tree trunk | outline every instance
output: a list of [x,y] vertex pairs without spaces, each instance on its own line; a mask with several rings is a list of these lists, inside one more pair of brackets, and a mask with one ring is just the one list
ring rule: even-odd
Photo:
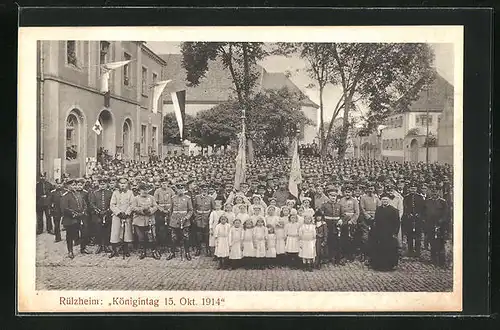
[[352,96],[348,96],[348,97],[345,102],[344,112],[343,119],[343,124],[340,136],[340,139],[338,149],[338,157],[340,160],[344,159],[346,153],[347,147],[347,137],[349,129],[349,111],[351,107],[352,100]]
[[326,148],[323,146],[327,144],[324,137],[324,115],[323,94],[323,88],[321,85],[319,89],[320,105],[320,121],[319,126],[320,124],[319,131],[319,147],[321,151],[320,155],[323,160],[324,155],[325,157]]

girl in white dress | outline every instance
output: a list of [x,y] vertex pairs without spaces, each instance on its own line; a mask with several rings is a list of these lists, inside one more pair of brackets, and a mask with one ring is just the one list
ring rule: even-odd
[[299,257],[302,258],[303,263],[305,266],[304,270],[313,271],[313,262],[316,255],[316,230],[315,226],[312,222],[312,217],[307,214],[304,218],[304,224],[300,226],[298,233],[299,239]]
[[275,227],[279,220],[279,216],[276,215],[276,210],[277,210],[275,206],[270,205],[270,206],[267,207],[266,212],[266,217],[265,222],[267,227],[269,227],[270,224],[273,227]]
[[291,209],[297,208],[296,207],[296,201],[293,199],[289,199],[287,200],[285,205],[289,207]]
[[309,215],[310,216],[314,218],[314,216],[315,212],[313,208],[311,208],[311,198],[307,197],[304,197],[302,201],[302,205],[304,210],[303,212],[303,216]]
[[264,211],[261,205],[253,205],[249,207],[249,213],[250,219],[251,219],[254,226],[256,226],[256,223],[259,218],[263,218],[264,216]]
[[293,209],[291,210],[291,214],[297,214],[298,221],[296,221],[300,224],[298,225],[302,225],[304,221],[303,218],[304,209],[303,206],[299,206],[297,210]]
[[239,207],[239,212],[236,214],[235,219],[237,218],[238,219],[244,224],[249,218],[249,216],[247,212],[247,206],[244,204],[240,204]]
[[276,263],[276,258],[277,254],[276,247],[276,237],[275,230],[274,226],[268,224],[267,226],[268,232],[266,240],[266,263],[268,268],[274,268]]
[[253,230],[253,237],[255,249],[255,253],[257,269],[262,269],[264,264],[264,259],[266,256],[266,245],[267,227],[265,227],[263,218],[259,217],[256,222],[256,224]]
[[297,214],[291,214],[289,223],[285,224],[285,235],[286,237],[285,250],[288,256],[289,262],[292,268],[295,269],[298,263],[298,255],[299,249],[298,232],[299,226]]
[[217,256],[219,263],[217,269],[225,268],[229,254],[229,238],[230,226],[227,222],[227,216],[222,215],[219,220],[220,222],[216,226],[214,231],[214,235],[216,243],[215,250],[215,255]]
[[232,225],[235,219],[235,215],[233,211],[232,212],[233,206],[230,204],[225,204],[224,207],[224,213],[228,219],[228,223],[231,225]]
[[215,210],[212,211],[209,218],[209,244],[210,254],[215,256],[214,252],[215,250],[215,242],[214,231],[216,226],[219,222],[219,217],[225,212],[221,209],[222,207],[222,203],[220,200],[216,200],[215,203]]
[[281,215],[280,219],[283,220],[284,225],[285,225],[289,222],[289,218],[291,209],[289,207],[285,206],[284,205],[281,209]]
[[243,224],[244,231],[243,236],[243,252],[242,254],[245,267],[246,268],[253,263],[253,260],[255,256],[255,249],[253,237],[253,224],[251,220],[247,219]]
[[284,228],[285,226],[285,222],[281,217],[275,227],[276,242],[276,246],[277,262],[280,267],[284,265],[285,260],[285,247],[286,237]]
[[229,233],[229,237],[230,251],[229,256],[230,264],[230,268],[238,268],[238,263],[243,257],[242,251],[243,249],[242,242],[244,233],[240,219],[235,219]]

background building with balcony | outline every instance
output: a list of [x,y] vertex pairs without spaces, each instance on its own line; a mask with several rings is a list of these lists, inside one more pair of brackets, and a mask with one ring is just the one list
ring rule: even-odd
[[[49,179],[60,176],[63,171],[76,178],[85,174],[86,164],[100,156],[104,150],[110,155],[120,154],[123,158],[140,160],[146,158],[150,152],[157,152],[161,146],[161,113],[154,114],[151,110],[152,100],[152,84],[163,77],[164,61],[147,47],[144,42],[134,41],[96,41],[74,40],[38,41],[37,90],[37,111],[38,129],[37,136],[38,172],[46,172]],[[102,73],[102,64],[126,60],[132,61],[128,64],[111,72],[109,83],[110,92],[106,96],[100,92],[100,77]],[[92,129],[98,118],[103,128],[101,135],[97,135]]]

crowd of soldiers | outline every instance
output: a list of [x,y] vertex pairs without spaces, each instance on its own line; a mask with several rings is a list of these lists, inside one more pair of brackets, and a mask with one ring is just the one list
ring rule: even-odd
[[[236,191],[234,184],[234,153],[216,155],[180,156],[146,162],[115,160],[97,164],[90,175],[80,178],[69,178],[66,174],[52,185],[42,173],[36,187],[37,199],[37,234],[43,233],[45,216],[47,232],[55,235],[55,242],[61,242],[61,222],[65,231],[68,256],[74,259],[73,244],[78,243],[82,254],[89,254],[88,245],[97,245],[96,253],[108,253],[110,258],[119,256],[130,257],[130,248],[137,250],[141,259],[147,257],[150,251],[153,258],[158,259],[165,253],[168,260],[179,256],[191,260],[191,254],[213,256],[209,248],[209,217],[219,199],[223,205],[237,203],[237,195],[246,196],[245,203],[273,204],[279,208],[288,205],[299,210],[304,199],[308,199],[311,208],[323,215],[328,229],[328,259],[338,265],[357,259],[367,260],[378,245],[369,244],[377,209],[388,204],[397,211],[397,230],[392,234],[397,240],[398,257],[403,253],[411,257],[419,257],[422,248],[431,250],[431,261],[440,267],[445,265],[445,241],[452,238],[452,166],[442,164],[406,163],[364,159],[325,159],[312,155],[301,156],[302,183],[299,188],[299,196],[292,196],[287,186],[291,160],[286,156],[257,156],[251,164],[247,164],[246,179]],[[386,203],[381,203],[381,195],[388,196]]]

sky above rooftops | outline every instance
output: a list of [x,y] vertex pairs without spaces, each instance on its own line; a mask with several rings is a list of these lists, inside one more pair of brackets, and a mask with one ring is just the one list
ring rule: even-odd
[[[269,72],[284,72],[288,71],[292,74],[290,78],[311,100],[319,105],[319,92],[317,88],[306,88],[309,84],[314,83],[307,75],[305,71],[306,66],[306,62],[298,57],[287,58],[282,56],[270,56],[259,63]],[[441,44],[430,44],[435,53],[435,68],[438,73],[452,85],[454,77],[453,73],[454,67],[453,44]],[[339,87],[328,85],[324,91],[323,104],[324,102],[324,120],[330,120],[333,110],[342,92]],[[180,53],[180,42],[147,42],[148,46],[157,54],[168,54],[172,53],[176,54]],[[361,112],[367,111],[361,106]]]

